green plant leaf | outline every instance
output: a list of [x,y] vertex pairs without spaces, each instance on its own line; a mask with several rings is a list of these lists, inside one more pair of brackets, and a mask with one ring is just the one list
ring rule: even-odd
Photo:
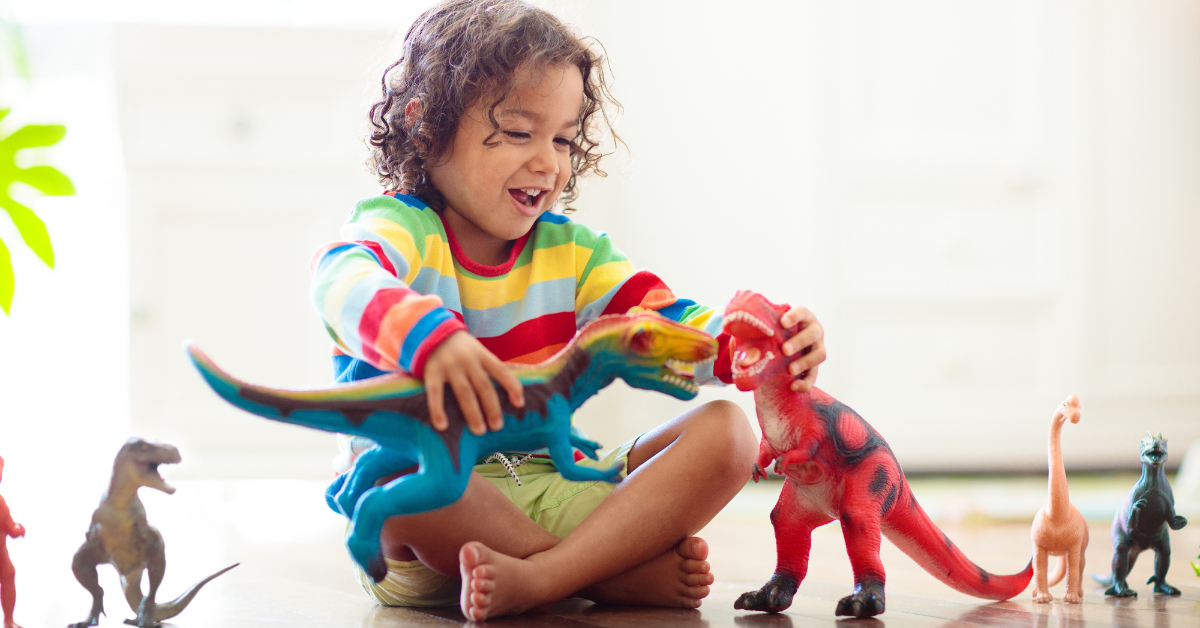
[[10,312],[10,309],[14,291],[14,278],[9,251],[1,239],[0,242],[0,307],[7,316]]
[[75,194],[75,190],[71,181],[67,176],[52,166],[34,166],[26,169],[19,170],[15,176],[15,180],[29,185],[46,195],[55,196],[66,196]]
[[54,268],[54,254],[48,232],[43,221],[35,215],[33,211],[9,198],[0,195],[0,206],[7,211],[27,246],[50,267]]
[[65,127],[61,125],[27,125],[18,129],[0,141],[0,151],[15,151],[27,148],[51,146],[61,140],[65,134]]

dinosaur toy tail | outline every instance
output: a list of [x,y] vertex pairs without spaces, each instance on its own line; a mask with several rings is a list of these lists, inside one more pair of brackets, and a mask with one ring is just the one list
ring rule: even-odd
[[[883,522],[882,531],[884,535],[929,573],[955,590],[983,599],[1004,600],[1014,597],[1024,591],[1032,579],[1033,572],[1032,561],[1020,572],[1012,575],[995,575],[984,570],[967,558],[931,520],[912,495],[911,490],[905,490],[906,498],[893,505],[892,516]],[[905,516],[894,516],[901,513]]]
[[1047,586],[1054,586],[1060,582],[1065,576],[1067,563],[1065,555],[1058,558],[1056,567],[1053,573],[1048,579]]
[[184,610],[204,585],[221,575],[239,565],[241,563],[235,563],[197,582],[174,600],[156,605],[155,614],[155,622],[157,623],[176,616]]

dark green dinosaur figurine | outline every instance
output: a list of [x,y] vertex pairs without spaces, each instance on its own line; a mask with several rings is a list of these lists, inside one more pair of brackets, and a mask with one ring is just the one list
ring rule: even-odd
[[[165,571],[165,551],[161,534],[148,523],[144,508],[137,494],[139,487],[146,486],[171,494],[176,491],[162,479],[156,468],[161,464],[177,464],[181,458],[176,448],[170,445],[150,443],[133,437],[123,445],[115,459],[111,482],[98,508],[94,511],[85,542],[75,554],[72,567],[75,577],[94,597],[88,619],[71,624],[69,628],[83,628],[96,625],[103,610],[103,591],[98,582],[97,565],[109,562],[117,569],[127,602],[139,616],[124,623],[145,628],[158,625],[162,620],[176,616],[184,610],[203,585],[237,565],[227,567],[198,582],[171,602],[157,603],[156,595]],[[149,572],[149,592],[143,596],[141,581],[144,570]]]
[[1092,576],[1097,582],[1109,586],[1104,595],[1120,597],[1137,597],[1137,592],[1129,588],[1126,579],[1140,553],[1151,548],[1155,553],[1155,573],[1146,583],[1154,583],[1153,592],[1170,595],[1180,595],[1180,590],[1168,584],[1165,579],[1170,563],[1170,546],[1168,529],[1179,530],[1187,524],[1187,520],[1175,512],[1173,493],[1165,476],[1164,465],[1168,455],[1167,440],[1160,434],[1153,436],[1148,432],[1141,442],[1142,473],[1115,517],[1112,526],[1112,539],[1114,550],[1111,575],[1104,577]]

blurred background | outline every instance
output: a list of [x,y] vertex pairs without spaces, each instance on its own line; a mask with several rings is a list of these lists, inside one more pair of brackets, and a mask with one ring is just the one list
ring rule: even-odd
[[[623,0],[547,0],[543,4],[605,45],[624,112],[617,129],[632,149],[608,160],[609,178],[588,180],[573,219],[610,233],[638,267],[654,270],[680,295],[718,306],[742,287],[815,310],[825,327],[829,354],[817,384],[860,412],[886,437],[909,472],[1044,471],[1047,424],[1058,403],[1073,392],[1083,401],[1083,421],[1063,434],[1068,470],[1135,469],[1139,438],[1149,429],[1170,438],[1173,466],[1200,435],[1200,6],[1197,0],[955,0],[648,3]],[[121,442],[131,434],[173,443],[185,458],[168,476],[187,479],[328,478],[334,438],[242,415],[217,400],[185,361],[180,342],[190,337],[236,375],[275,386],[320,386],[330,382],[329,341],[307,298],[308,262],[313,251],[332,238],[355,201],[381,190],[361,166],[366,110],[377,92],[380,70],[397,57],[398,36],[430,1],[225,0],[208,2],[8,0],[0,8],[21,29],[30,78],[0,77],[0,105],[14,109],[0,130],[26,123],[65,123],[66,139],[31,156],[70,175],[78,194],[32,201],[54,240],[58,264],[50,271],[24,247],[10,221],[0,219],[0,237],[11,249],[18,284],[11,315],[0,319],[0,449],[13,479],[41,477],[96,493]],[[616,385],[585,405],[577,422],[588,434],[613,447],[692,405]],[[724,388],[704,391],[698,399],[731,398],[753,413],[751,396]]]

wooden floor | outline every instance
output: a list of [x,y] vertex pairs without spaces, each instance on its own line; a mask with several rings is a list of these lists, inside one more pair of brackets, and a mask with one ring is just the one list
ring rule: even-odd
[[[792,607],[781,615],[735,611],[731,604],[741,592],[757,588],[773,573],[775,544],[767,516],[781,484],[749,485],[701,534],[709,541],[716,583],[701,609],[693,611],[601,606],[581,601],[564,601],[547,612],[489,622],[496,625],[562,627],[605,626],[755,627],[826,626],[884,628],[952,628],[976,625],[1035,628],[1105,626],[1160,628],[1200,627],[1200,580],[1188,565],[1200,546],[1200,521],[1172,535],[1175,553],[1168,581],[1185,591],[1181,597],[1154,596],[1143,583],[1151,572],[1152,558],[1144,555],[1129,580],[1142,596],[1126,600],[1106,599],[1099,587],[1087,587],[1083,605],[1034,605],[1026,593],[1008,602],[984,603],[944,587],[886,541],[882,557],[888,573],[886,614],[867,620],[838,619],[833,615],[837,599],[852,592],[851,571],[837,524],[821,528],[815,533],[811,570]],[[457,608],[418,610],[377,607],[356,587],[340,540],[344,522],[323,507],[320,483],[301,481],[180,482],[174,497],[143,489],[150,521],[164,533],[169,563],[160,598],[175,597],[197,579],[237,560],[241,566],[207,586],[174,624],[182,628],[450,626],[464,622]],[[91,600],[70,574],[70,563],[100,492],[96,487],[79,486],[31,512],[29,499],[6,493],[16,519],[29,527],[29,537],[8,542],[18,569],[17,621],[27,628],[64,625],[84,618]],[[913,482],[915,494],[968,556],[993,573],[1020,571],[1029,557],[1028,521],[1044,497],[1044,480],[929,480]],[[1073,488],[1073,499],[1088,515],[1118,501],[1133,479],[1122,477]],[[121,620],[133,616],[120,594],[112,568],[101,567],[108,614],[100,626],[122,626]],[[1093,522],[1087,571],[1107,574],[1111,551],[1106,520]],[[1053,591],[1061,598],[1062,584]]]

